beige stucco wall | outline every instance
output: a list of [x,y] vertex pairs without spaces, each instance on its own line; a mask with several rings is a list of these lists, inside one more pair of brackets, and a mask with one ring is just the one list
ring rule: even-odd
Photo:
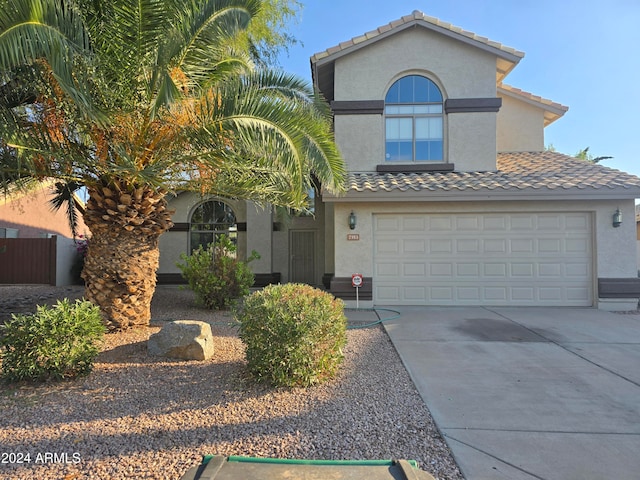
[[[637,273],[636,264],[627,260],[636,256],[636,231],[635,222],[631,221],[624,222],[619,228],[612,228],[612,215],[618,207],[622,210],[623,218],[634,218],[634,200],[622,201],[574,201],[562,202],[558,201],[504,202],[467,202],[445,203],[439,202],[417,203],[336,203],[335,208],[335,255],[336,277],[347,277],[356,272],[368,276],[373,276],[373,215],[377,213],[449,213],[453,214],[475,212],[481,213],[500,212],[567,212],[572,211],[591,212],[593,220],[594,270],[594,292],[597,278],[616,278],[635,277]],[[352,209],[357,217],[357,226],[355,230],[349,230],[346,220]],[[356,233],[360,235],[360,241],[346,241],[347,233]]]
[[[406,30],[362,48],[335,61],[335,100],[384,100],[388,88],[401,77],[412,74],[424,75],[434,81],[441,89],[444,99],[477,98],[496,98],[496,56],[450,38],[422,28]],[[445,160],[456,165],[456,170],[462,171],[483,170],[494,170],[496,155],[496,113],[453,113],[444,116]],[[337,115],[336,120],[336,140],[348,166],[353,171],[374,171],[377,164],[384,162],[384,123],[381,115]]]
[[497,150],[501,152],[532,151],[541,151],[545,149],[544,140],[544,110],[525,102],[506,95],[502,95],[502,106],[497,116]]
[[[49,202],[52,198],[52,191],[50,185],[43,185],[42,187],[26,193],[21,192],[15,195],[0,195],[0,227],[18,229],[18,238],[39,238],[49,235],[57,235],[61,237],[74,238],[67,219],[64,205],[60,210],[53,211]],[[84,223],[81,215],[78,215],[78,235],[90,235],[88,228]]]
[[348,170],[354,172],[375,172],[376,165],[384,162],[385,152],[383,115],[337,115],[334,119],[335,140],[344,159]]
[[445,98],[496,97],[496,57],[464,43],[422,28],[415,28],[406,30],[362,48],[335,61],[335,100],[364,100],[383,99],[387,90],[395,80],[402,76],[412,73],[426,73],[442,88]]
[[496,171],[496,113],[474,112],[476,113],[457,113],[448,115],[448,162],[455,164],[455,171]]

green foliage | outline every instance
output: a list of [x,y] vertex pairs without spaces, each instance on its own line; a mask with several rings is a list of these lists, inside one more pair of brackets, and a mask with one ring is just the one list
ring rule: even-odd
[[612,159],[612,156],[595,156],[588,151],[590,147],[586,147],[575,154],[574,157],[591,163],[596,164],[603,160]]
[[328,293],[303,284],[271,285],[247,297],[240,312],[236,316],[240,324],[240,338],[246,346],[246,356],[249,370],[256,379],[268,381],[275,386],[308,386],[319,383],[334,376],[343,358],[342,348],[346,342],[346,321],[343,302]]
[[222,309],[233,305],[237,299],[248,294],[254,280],[254,276],[247,264],[252,260],[260,257],[254,250],[246,263],[238,259],[236,253],[236,247],[227,235],[221,235],[217,241],[206,248],[201,246],[189,256],[182,254],[181,259],[185,262],[177,264],[190,287],[195,293],[198,303],[210,309]]
[[87,374],[93,369],[93,362],[100,350],[98,345],[105,331],[99,308],[87,301],[78,300],[72,305],[67,298],[58,302],[54,307],[38,306],[37,311],[34,315],[15,315],[0,328],[0,357],[2,361],[2,375],[9,383],[24,380],[39,380],[71,378]]

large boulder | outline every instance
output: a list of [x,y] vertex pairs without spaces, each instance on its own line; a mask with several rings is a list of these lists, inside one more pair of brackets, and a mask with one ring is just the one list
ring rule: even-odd
[[209,324],[205,322],[189,320],[180,320],[166,323],[158,333],[151,335],[148,341],[148,351],[152,355],[188,360],[205,360],[211,358],[214,352],[212,331]]

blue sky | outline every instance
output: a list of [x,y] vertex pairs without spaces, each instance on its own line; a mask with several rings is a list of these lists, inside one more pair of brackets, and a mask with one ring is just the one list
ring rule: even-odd
[[615,158],[604,161],[603,165],[640,175],[640,0],[315,0],[303,0],[304,6],[297,24],[291,24],[290,32],[302,43],[291,48],[288,55],[282,54],[279,62],[285,70],[311,81],[309,59],[312,55],[418,10],[464,29],[524,52],[525,56],[505,80],[507,84],[568,106],[569,112],[545,129],[545,145],[553,144],[558,151],[572,155],[587,146],[596,156],[607,155]]

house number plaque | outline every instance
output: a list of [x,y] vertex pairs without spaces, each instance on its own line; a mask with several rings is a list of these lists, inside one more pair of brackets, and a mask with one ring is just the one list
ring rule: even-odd
[[350,241],[359,241],[360,239],[359,234],[347,234],[347,240]]

